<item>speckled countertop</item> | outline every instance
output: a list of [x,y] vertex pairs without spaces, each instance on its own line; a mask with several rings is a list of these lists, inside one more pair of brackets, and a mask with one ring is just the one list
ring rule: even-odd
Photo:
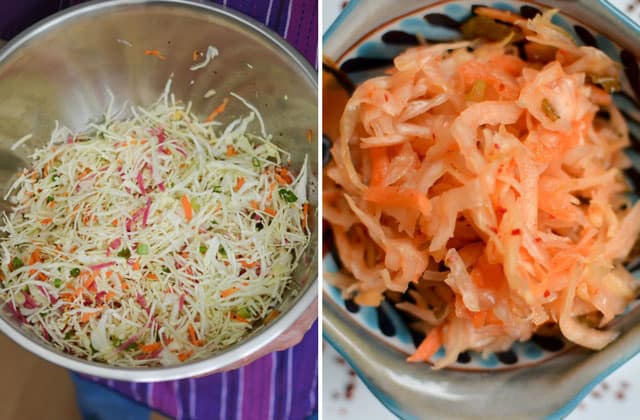
[[[347,364],[327,342],[323,344],[323,419],[352,419],[383,420],[395,418],[373,395]],[[640,354],[612,374],[598,385],[566,419],[571,420],[593,420],[606,418],[627,419],[640,419],[640,399],[636,398],[640,393]],[[335,19],[347,2],[342,0],[323,0],[323,30],[326,30]],[[613,4],[640,23],[640,0],[609,0]]]

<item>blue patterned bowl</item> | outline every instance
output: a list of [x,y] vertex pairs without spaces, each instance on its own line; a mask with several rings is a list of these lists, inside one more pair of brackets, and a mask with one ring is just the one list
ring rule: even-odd
[[[407,327],[407,318],[386,301],[378,308],[360,307],[351,300],[344,300],[339,290],[324,281],[323,292],[324,336],[347,360],[375,395],[393,412],[401,418],[513,418],[554,418],[566,416],[596,384],[640,350],[640,309],[637,301],[631,304],[626,313],[615,320],[615,327],[623,332],[616,341],[600,352],[593,352],[573,345],[559,337],[535,335],[529,341],[515,344],[508,351],[492,354],[485,358],[473,352],[462,353],[454,365],[436,372],[427,365],[407,364],[405,359],[424,338]],[[384,0],[370,1],[353,0],[324,36],[324,52],[356,84],[381,72],[404,49],[418,44],[419,38],[435,41],[449,41],[460,37],[458,26],[472,14],[472,5],[465,1]],[[554,20],[583,44],[598,47],[624,67],[623,91],[614,95],[614,99],[626,118],[630,129],[632,144],[629,154],[635,165],[625,172],[636,193],[640,190],[640,72],[638,62],[640,55],[640,27],[603,0],[565,1],[506,1],[485,3],[490,6],[513,11],[531,18],[543,8],[560,8]],[[325,273],[339,270],[339,258],[332,248],[330,232],[324,237],[327,251],[323,261]],[[325,137],[325,158],[329,159],[330,138]],[[640,262],[629,267],[640,279]],[[434,359],[444,356],[441,349]]]

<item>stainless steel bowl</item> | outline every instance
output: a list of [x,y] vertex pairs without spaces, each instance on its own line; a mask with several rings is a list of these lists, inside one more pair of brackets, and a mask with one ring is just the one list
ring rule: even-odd
[[[146,105],[156,100],[173,73],[172,89],[178,99],[191,100],[196,113],[205,117],[218,103],[213,99],[203,99],[204,93],[213,88],[217,98],[223,98],[233,91],[253,103],[262,113],[266,126],[276,142],[293,154],[292,167],[300,166],[306,153],[309,157],[311,173],[308,191],[312,208],[317,209],[317,139],[310,144],[306,140],[307,130],[317,127],[317,86],[316,73],[303,58],[274,33],[257,22],[224,8],[182,0],[171,1],[113,0],[86,4],[53,16],[26,30],[0,50],[0,189],[3,195],[16,171],[27,164],[30,152],[47,141],[56,120],[74,129],[81,129],[91,120],[100,116],[108,103],[107,89],[111,89],[118,101]],[[314,233],[301,265],[294,276],[302,291],[286,298],[278,319],[254,331],[239,343],[207,358],[175,366],[147,368],[121,368],[88,361],[62,353],[28,332],[4,313],[0,316],[0,329],[22,347],[51,362],[81,373],[115,379],[141,381],[156,381],[190,377],[225,368],[248,357],[266,346],[294,324],[317,297],[317,219],[312,211],[310,229]],[[206,50],[209,45],[216,46],[221,53],[210,65],[200,71],[190,71],[193,49]],[[34,139],[13,153],[8,146],[27,133],[34,133]],[[224,116],[231,118],[247,112],[242,105],[231,101]],[[162,61],[143,52],[158,49],[167,59]]]

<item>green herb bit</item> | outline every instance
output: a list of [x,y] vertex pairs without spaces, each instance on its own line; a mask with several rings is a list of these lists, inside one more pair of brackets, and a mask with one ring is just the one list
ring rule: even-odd
[[218,249],[218,254],[221,256],[226,258],[227,256],[227,254],[225,249],[221,244]]
[[560,117],[547,98],[543,98],[541,105],[542,110],[548,118],[552,121],[557,121]]
[[60,288],[63,282],[63,280],[59,278],[55,278],[54,281],[54,285],[56,288]]
[[135,343],[132,343],[126,347],[127,352],[128,351],[133,350],[137,350],[138,346],[138,344],[134,342]]
[[137,249],[136,251],[138,255],[148,255],[149,253],[149,247],[147,244],[143,244],[141,243],[137,245]]
[[49,203],[55,201],[55,198],[53,196],[49,196],[46,198],[46,202]]
[[127,259],[131,257],[131,251],[127,248],[122,248],[117,254],[117,256],[123,258]]
[[222,191],[222,187],[220,186],[214,186],[213,188],[213,192],[217,193],[221,193]]
[[72,330],[70,330],[66,332],[64,338],[66,340],[68,340],[73,337],[74,333],[74,331]]
[[206,253],[208,249],[209,248],[205,245],[200,245],[199,248],[200,253],[202,254],[206,254]]
[[243,318],[247,319],[251,318],[251,312],[245,307],[240,307],[236,312],[237,315]]
[[70,275],[73,277],[78,277],[81,271],[79,268],[74,268],[70,270]]
[[293,192],[285,189],[280,189],[279,192],[280,197],[287,202],[290,203],[296,202],[298,198],[297,197]]
[[484,100],[486,92],[486,88],[487,84],[484,80],[476,80],[471,87],[470,91],[465,95],[465,100],[473,102],[480,102]]
[[259,160],[255,157],[252,158],[252,163],[255,168],[261,168],[261,164]]
[[13,270],[19,269],[20,268],[24,266],[23,260],[18,257],[14,257],[12,261]]
[[111,337],[111,339],[110,339],[114,347],[118,347],[122,344],[122,340],[116,337]]

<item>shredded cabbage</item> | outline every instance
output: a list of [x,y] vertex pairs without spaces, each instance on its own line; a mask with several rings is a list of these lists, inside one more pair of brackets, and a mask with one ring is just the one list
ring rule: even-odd
[[27,328],[63,351],[84,358],[122,366],[168,365],[207,355],[240,341],[255,325],[274,315],[286,292],[297,292],[291,275],[309,241],[305,192],[307,161],[295,178],[282,163],[289,155],[270,141],[260,123],[261,136],[249,134],[249,124],[259,115],[255,109],[223,128],[218,121],[202,122],[191,112],[191,105],[176,101],[168,84],[161,98],[149,108],[131,107],[131,116],[123,119],[124,107],[116,112],[110,104],[102,123],[90,125],[86,132],[77,133],[57,124],[48,145],[33,152],[31,169],[22,171],[6,195],[16,206],[10,214],[4,214],[0,246],[0,298]]

